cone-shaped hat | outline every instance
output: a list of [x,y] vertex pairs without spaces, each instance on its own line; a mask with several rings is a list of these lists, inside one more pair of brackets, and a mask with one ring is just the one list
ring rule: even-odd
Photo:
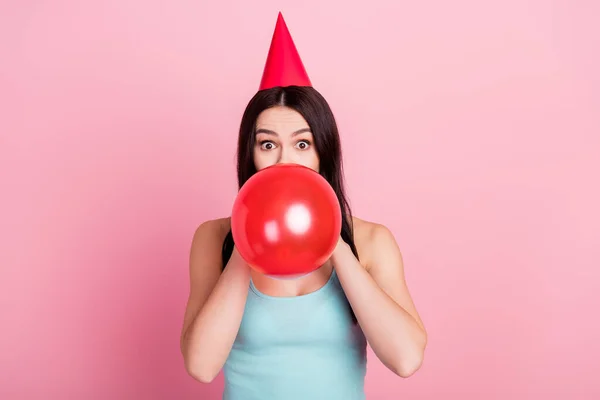
[[289,86],[293,85],[300,86],[312,86],[301,59],[280,11],[272,39],[259,89],[260,90],[266,89],[278,86]]

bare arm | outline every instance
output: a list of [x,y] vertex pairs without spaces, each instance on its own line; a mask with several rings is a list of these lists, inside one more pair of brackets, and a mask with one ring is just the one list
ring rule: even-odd
[[373,233],[371,241],[371,263],[368,271],[361,265],[345,242],[340,241],[332,258],[341,283],[368,341],[374,352],[387,368],[402,377],[408,377],[419,369],[423,361],[427,338],[426,330],[409,293],[405,280],[403,263],[400,251],[390,231],[381,225]]
[[195,233],[190,254],[190,293],[185,315],[181,338],[181,349],[188,373],[197,380],[206,383],[211,382],[221,370],[231,349],[240,325],[246,301],[250,278],[250,270],[235,248],[226,267],[221,273],[221,252],[222,240],[213,221],[201,225]]

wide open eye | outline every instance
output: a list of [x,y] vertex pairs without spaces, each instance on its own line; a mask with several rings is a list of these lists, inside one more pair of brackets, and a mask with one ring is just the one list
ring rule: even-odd
[[307,150],[310,146],[310,142],[307,140],[300,140],[295,146],[301,150]]
[[276,147],[274,143],[273,142],[268,140],[265,140],[260,142],[260,146],[262,150],[266,150],[266,151],[274,149]]

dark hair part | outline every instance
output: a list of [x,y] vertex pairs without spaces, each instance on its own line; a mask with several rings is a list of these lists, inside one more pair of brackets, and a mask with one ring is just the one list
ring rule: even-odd
[[[311,130],[320,164],[320,173],[331,185],[339,201],[342,215],[341,237],[350,247],[354,254],[358,259],[358,253],[354,242],[351,210],[345,194],[340,139],[336,122],[333,114],[327,102],[319,92],[311,87],[290,86],[279,87],[258,91],[248,104],[242,118],[238,137],[237,160],[237,172],[239,189],[252,175],[257,172],[254,161],[254,154],[256,121],[261,112],[274,106],[286,106],[300,113],[307,122]],[[224,268],[230,258],[234,245],[233,237],[230,230],[224,241],[222,249],[222,264]]]

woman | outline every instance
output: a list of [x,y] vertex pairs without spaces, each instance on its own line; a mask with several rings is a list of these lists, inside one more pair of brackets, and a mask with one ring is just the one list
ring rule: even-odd
[[280,13],[259,91],[249,103],[242,119],[238,141],[238,182],[240,187],[257,171],[277,163],[302,164],[318,172],[330,183],[337,195],[342,209],[343,223],[340,239],[329,261],[312,273],[294,280],[279,280],[262,275],[249,267],[236,250],[231,234],[229,217],[205,222],[198,227],[193,239],[190,258],[191,287],[182,330],[181,347],[187,371],[200,382],[211,382],[223,367],[225,375],[224,399],[286,399],[340,399],[349,400],[365,398],[366,347],[368,343],[382,363],[399,376],[408,377],[418,370],[422,362],[427,339],[425,330],[409,293],[404,277],[401,253],[393,236],[385,226],[353,217],[344,194],[340,140],[334,117],[325,99],[312,87]]

